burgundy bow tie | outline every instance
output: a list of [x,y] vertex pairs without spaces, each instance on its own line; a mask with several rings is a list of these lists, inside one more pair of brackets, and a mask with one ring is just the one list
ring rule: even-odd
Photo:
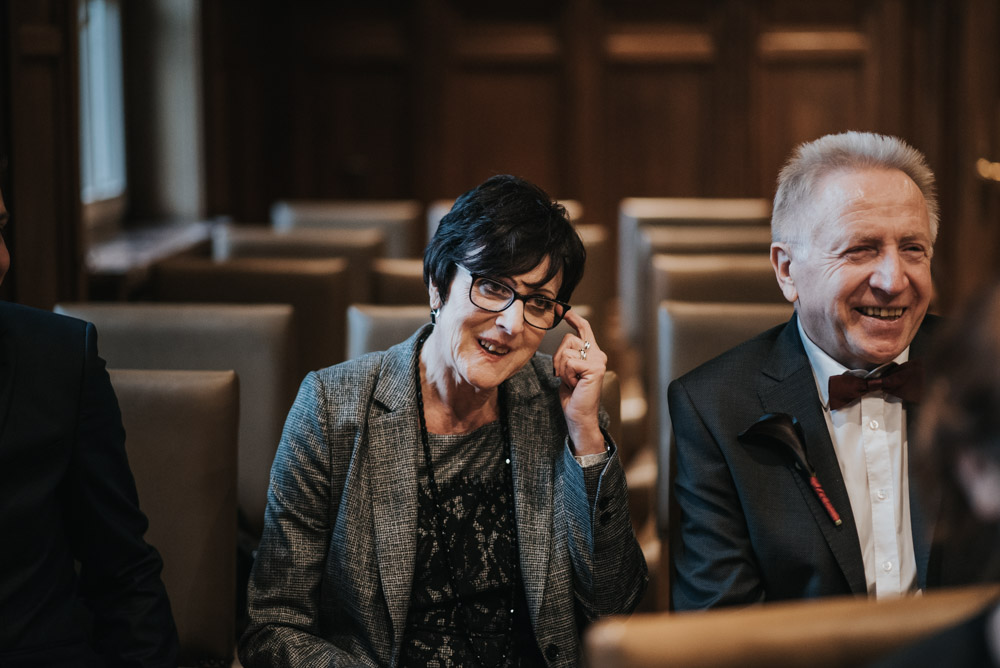
[[869,392],[883,391],[911,403],[918,403],[921,397],[923,373],[919,362],[912,361],[899,365],[892,365],[878,378],[863,378],[847,373],[829,378],[829,405],[831,410],[836,410],[854,401]]

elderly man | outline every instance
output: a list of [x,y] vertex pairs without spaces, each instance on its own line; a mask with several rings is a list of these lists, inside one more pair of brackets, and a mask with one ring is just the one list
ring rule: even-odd
[[[0,666],[17,668],[94,668],[103,666],[173,668],[177,665],[178,639],[167,595],[160,578],[162,562],[156,550],[142,539],[148,522],[139,508],[135,484],[127,461],[119,407],[102,359],[97,356],[96,333],[91,324],[39,310],[0,301],[0,538]],[[0,282],[9,267],[8,249],[0,235]],[[0,232],[9,218],[0,194]]]
[[933,176],[921,154],[894,137],[850,132],[823,137],[799,147],[780,175],[773,209],[771,260],[781,291],[796,308],[791,321],[761,334],[671,383],[668,393],[677,456],[674,489],[677,514],[672,595],[675,609],[688,609],[850,593],[883,597],[913,592],[928,585],[929,542],[907,451],[908,429],[918,408],[920,372],[915,361],[924,353],[935,318],[926,315],[932,292],[931,261],[938,223]]

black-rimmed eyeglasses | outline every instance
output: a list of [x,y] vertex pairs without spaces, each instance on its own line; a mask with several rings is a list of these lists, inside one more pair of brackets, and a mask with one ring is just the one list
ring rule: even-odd
[[493,279],[473,273],[462,267],[471,277],[469,296],[471,303],[479,308],[492,312],[502,312],[511,306],[516,299],[524,303],[523,316],[527,324],[539,329],[548,330],[556,327],[571,307],[568,303],[536,295],[522,295],[508,286]]

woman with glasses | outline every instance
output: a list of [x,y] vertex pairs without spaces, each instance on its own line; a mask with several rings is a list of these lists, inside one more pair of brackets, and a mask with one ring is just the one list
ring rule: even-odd
[[[249,587],[250,625],[239,646],[243,666],[578,666],[581,634],[584,624],[603,615],[631,612],[646,586],[646,566],[631,527],[624,474],[599,399],[607,359],[589,324],[567,304],[583,273],[585,251],[564,210],[536,186],[511,176],[496,176],[461,196],[440,224],[423,257],[432,320],[404,343],[306,376],[289,416],[272,471],[264,533]],[[544,334],[564,319],[572,326],[553,357],[536,353]]]

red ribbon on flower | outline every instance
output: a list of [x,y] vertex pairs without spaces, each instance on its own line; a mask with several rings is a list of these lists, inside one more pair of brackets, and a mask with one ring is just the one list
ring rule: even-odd
[[780,446],[792,455],[796,469],[805,476],[814,492],[835,526],[840,526],[842,521],[838,513],[824,491],[815,471],[807,459],[804,444],[805,440],[801,427],[796,418],[784,413],[765,414],[755,423],[738,435],[740,442],[753,445]]

